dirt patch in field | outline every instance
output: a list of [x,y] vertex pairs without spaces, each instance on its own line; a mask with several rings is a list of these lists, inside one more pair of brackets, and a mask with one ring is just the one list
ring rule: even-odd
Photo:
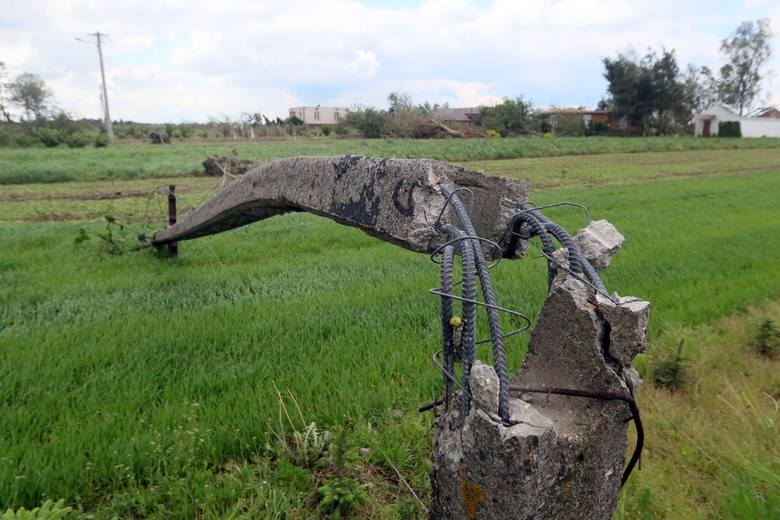
[[38,222],[42,223],[49,222],[59,222],[81,220],[91,220],[99,218],[106,214],[103,212],[76,213],[66,212],[53,212],[51,213],[39,213],[21,216],[17,218],[8,219],[8,221]]
[[[13,193],[0,197],[0,200],[11,202],[46,201],[64,200],[81,201],[90,201],[113,200],[128,198],[144,198],[154,196],[156,192],[162,195],[166,194],[162,187],[156,190],[130,191],[115,191],[86,193],[66,194],[57,194]],[[177,186],[177,194],[188,193],[196,193],[210,190],[210,188],[180,187]]]

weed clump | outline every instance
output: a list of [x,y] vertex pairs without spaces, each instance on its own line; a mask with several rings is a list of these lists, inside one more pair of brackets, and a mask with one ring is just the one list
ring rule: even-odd
[[51,500],[47,500],[40,506],[28,511],[23,507],[15,511],[11,509],[6,510],[4,513],[0,514],[0,520],[60,520],[64,518],[72,512],[72,508],[64,506],[64,499],[61,499],[55,503]]
[[347,449],[347,434],[349,427],[348,420],[345,419],[345,424],[336,441],[333,466],[336,474],[329,478],[316,490],[319,501],[317,512],[322,515],[337,519],[348,517],[357,506],[367,501],[366,487],[357,480],[346,475],[345,457]]
[[675,355],[671,357],[657,359],[653,365],[653,382],[655,387],[666,388],[673,390],[681,388],[685,383],[685,361],[682,355],[682,351],[684,340],[680,340]]
[[778,330],[772,319],[765,319],[760,324],[754,340],[754,346],[756,350],[760,355],[771,358],[776,357],[780,348],[780,330]]

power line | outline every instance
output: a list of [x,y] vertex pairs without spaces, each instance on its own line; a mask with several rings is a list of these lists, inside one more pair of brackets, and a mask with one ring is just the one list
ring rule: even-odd
[[[88,35],[95,38],[96,46],[98,51],[101,77],[102,83],[102,98],[101,103],[103,110],[103,114],[106,131],[109,142],[114,142],[114,136],[112,123],[110,114],[106,83],[104,68],[104,63],[102,49],[102,41],[106,34],[97,31]],[[87,43],[93,43],[91,42],[77,37],[76,40]]]

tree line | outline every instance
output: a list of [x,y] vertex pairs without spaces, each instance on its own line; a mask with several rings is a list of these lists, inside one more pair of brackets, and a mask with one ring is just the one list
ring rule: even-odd
[[[733,34],[721,41],[719,50],[724,62],[717,71],[691,64],[684,68],[679,67],[674,49],[648,50],[643,56],[629,51],[603,59],[603,75],[607,82],[607,93],[597,106],[618,118],[627,117],[643,136],[691,133],[693,116],[716,102],[730,106],[741,115],[751,108],[759,98],[765,77],[764,67],[772,53],[770,42],[773,35],[768,18],[740,23]],[[294,116],[283,119],[258,112],[243,113],[237,118],[211,118],[207,123],[151,124],[117,121],[113,128],[118,139],[150,139],[158,143],[166,143],[173,139],[247,139],[295,136],[330,136],[375,138],[388,137],[409,138],[544,135],[588,136],[616,131],[602,121],[585,122],[580,115],[560,113],[552,129],[549,116],[556,110],[540,110],[524,97],[506,98],[491,106],[482,106],[469,123],[440,121],[435,118],[437,109],[450,107],[426,102],[417,105],[407,93],[394,92],[388,95],[386,108],[356,106],[336,124],[310,127]],[[5,65],[0,60],[0,144],[23,146],[39,143],[49,146],[66,145],[76,147],[90,145],[105,146],[107,142],[101,120],[76,119],[54,105],[52,92],[40,77],[24,72],[9,81]],[[16,107],[21,114],[14,120],[9,107]]]
[[649,49],[645,55],[640,57],[633,53],[622,53],[613,58],[604,58],[604,76],[608,83],[608,96],[600,102],[600,108],[611,109],[617,116],[627,116],[646,133],[666,134],[690,131],[692,117],[713,104],[719,102],[732,108],[742,116],[759,97],[765,75],[762,69],[771,55],[770,41],[772,34],[769,19],[742,22],[732,35],[722,40],[719,50],[724,61],[717,73],[706,67],[698,67],[691,64],[683,71],[678,64],[674,51],[663,48],[658,52]]

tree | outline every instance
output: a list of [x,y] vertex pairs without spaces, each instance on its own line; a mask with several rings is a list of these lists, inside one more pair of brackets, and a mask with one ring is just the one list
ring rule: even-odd
[[685,103],[691,113],[698,113],[704,110],[720,100],[719,94],[720,86],[719,78],[714,75],[711,69],[705,66],[698,68],[693,65],[689,65],[686,71],[684,79]]
[[0,116],[5,119],[6,122],[11,122],[11,118],[5,103],[4,89],[6,89],[7,85],[5,81],[7,77],[7,70],[4,62],[0,61]]
[[620,54],[615,58],[604,58],[604,76],[608,83],[609,102],[617,116],[627,116],[642,128],[644,133],[652,129],[665,133],[671,131],[680,124],[687,124],[692,114],[691,106],[686,102],[686,83],[677,63],[674,51],[663,49],[659,57],[652,49],[640,59],[630,54]]
[[505,98],[502,103],[496,105],[491,107],[481,107],[480,111],[483,125],[486,130],[492,130],[496,131],[503,137],[510,135],[523,135],[531,132],[533,107],[529,101],[525,101],[521,96],[515,99]]
[[750,107],[760,92],[763,77],[762,68],[771,55],[771,50],[769,42],[772,36],[769,19],[765,18],[755,22],[747,21],[740,24],[733,35],[723,40],[721,46],[721,53],[729,61],[720,69],[720,94],[723,101],[739,110],[741,116],[745,109]]
[[22,73],[16,77],[16,79],[7,86],[10,94],[10,101],[24,110],[28,121],[33,115],[36,120],[40,120],[45,118],[49,108],[48,104],[52,95],[45,82],[41,78],[36,75],[28,73]]
[[389,110],[387,111],[391,114],[395,114],[401,112],[414,110],[414,107],[412,99],[410,95],[406,93],[395,92],[391,92],[388,96]]

